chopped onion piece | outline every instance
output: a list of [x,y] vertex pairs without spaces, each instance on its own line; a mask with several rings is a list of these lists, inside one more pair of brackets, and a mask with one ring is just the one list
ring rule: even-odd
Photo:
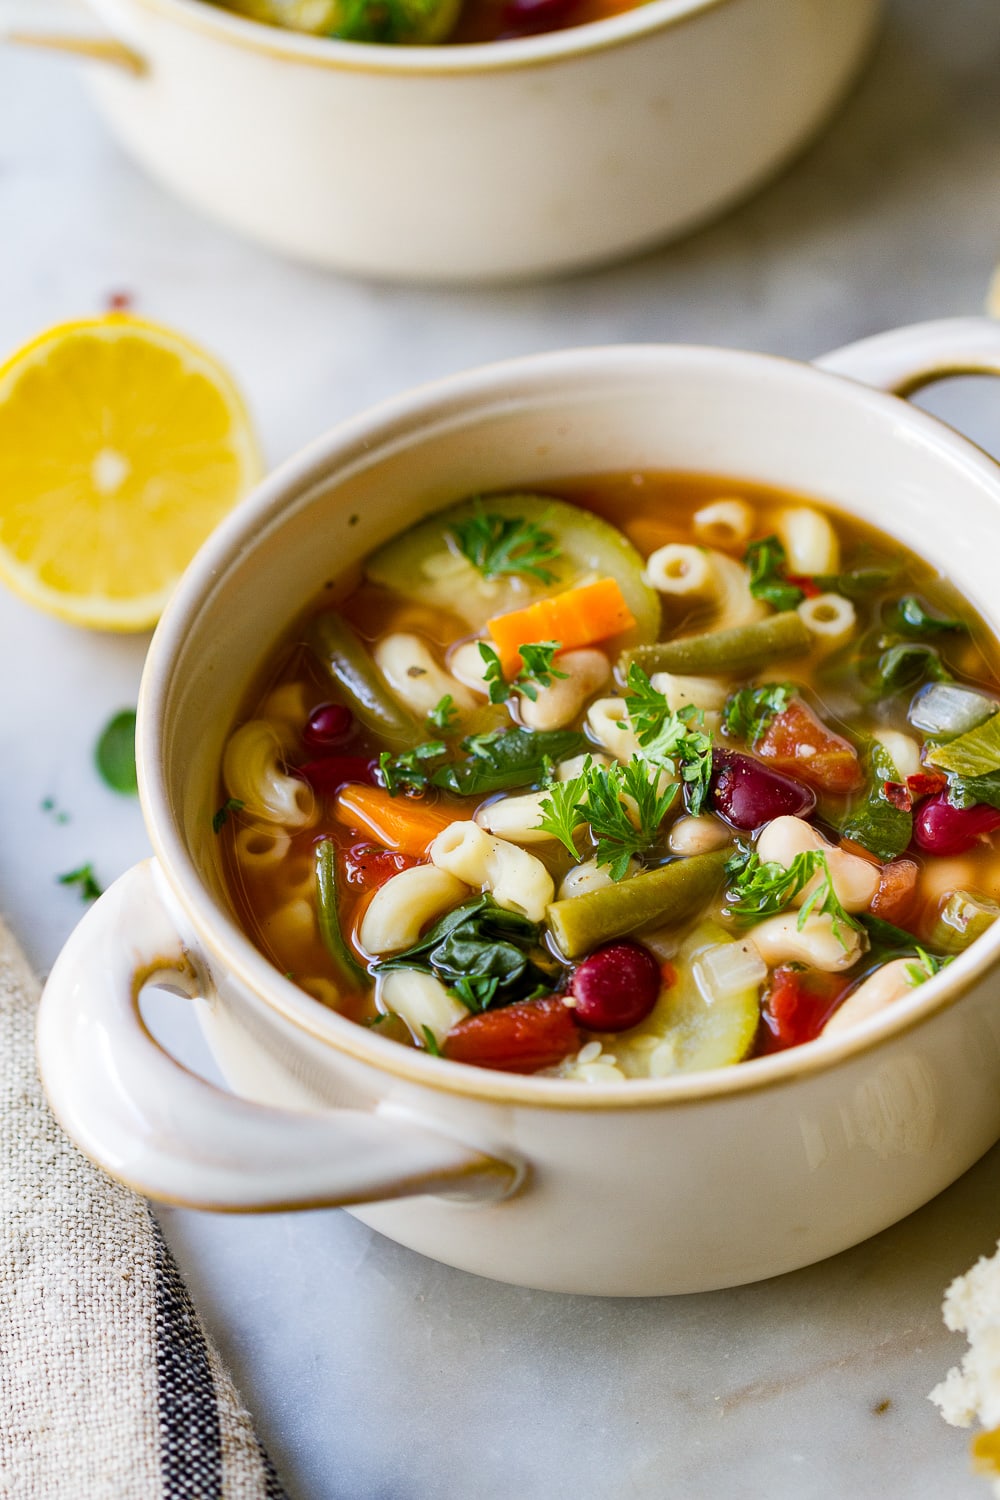
[[928,734],[956,736],[975,728],[995,713],[1000,706],[996,700],[974,690],[957,684],[933,683],[918,691],[911,704],[908,717],[910,724]]
[[704,999],[710,1004],[713,999],[754,989],[767,977],[768,969],[753,944],[748,941],[726,942],[706,949],[699,955],[693,966],[694,977]]

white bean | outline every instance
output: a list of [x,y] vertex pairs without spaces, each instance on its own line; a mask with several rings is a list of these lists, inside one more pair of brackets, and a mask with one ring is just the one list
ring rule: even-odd
[[725,846],[732,840],[732,831],[714,815],[682,816],[671,827],[667,843],[672,853],[684,856],[710,852]]
[[526,696],[520,697],[519,712],[523,724],[530,729],[543,732],[561,728],[576,719],[585,701],[606,683],[610,675],[610,665],[605,654],[599,650],[587,648],[565,652],[554,657],[554,667],[567,675],[553,678],[549,684],[537,690],[535,701]]
[[873,731],[873,737],[885,748],[901,779],[905,781],[910,776],[917,775],[921,769],[920,751],[918,743],[912,738],[904,733],[895,730],[878,728]]
[[[786,815],[773,820],[765,826],[757,840],[756,851],[762,862],[777,863],[788,869],[797,855],[807,851],[818,850],[824,853],[836,897],[847,912],[867,910],[879,886],[880,874],[879,867],[860,857],[831,845],[815,828],[803,819]],[[795,906],[801,905],[826,878],[821,870],[815,875],[794,898]]]
[[821,1035],[827,1037],[840,1035],[909,994],[914,986],[910,970],[917,960],[903,958],[888,962],[867,978],[853,991],[824,1026]]
[[837,573],[840,565],[840,551],[838,539],[830,522],[823,513],[809,506],[795,506],[780,509],[775,521],[775,530],[785,549],[788,569],[791,574],[812,577],[817,575]]
[[833,918],[825,913],[810,913],[799,928],[800,916],[792,910],[766,919],[750,929],[748,936],[769,968],[786,962],[798,962],[826,972],[837,972],[851,967],[862,954],[861,934],[856,929],[840,922],[835,933]]
[[447,660],[448,669],[453,676],[466,687],[485,696],[489,692],[485,677],[487,666],[479,649],[480,642],[476,640],[463,642],[451,650]]
[[[592,858],[572,867],[563,878],[559,890],[559,899],[568,899],[608,887],[614,883],[608,869],[597,864],[596,858]],[[631,877],[638,868],[638,864],[630,859],[625,878]]]
[[681,675],[658,671],[650,679],[651,686],[665,697],[669,708],[675,713],[689,705],[708,712],[721,710],[729,694],[729,688],[724,679]]

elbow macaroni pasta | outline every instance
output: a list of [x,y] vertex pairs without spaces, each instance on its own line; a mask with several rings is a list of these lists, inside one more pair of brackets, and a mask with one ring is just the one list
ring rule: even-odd
[[532,921],[541,922],[554,896],[554,881],[542,862],[514,844],[489,835],[473,821],[457,821],[442,831],[431,844],[429,852],[433,864],[474,888],[489,891],[498,905],[521,914]]
[[416,943],[424,927],[463,901],[469,893],[467,884],[431,863],[401,871],[376,890],[363,916],[359,936],[361,947],[376,956],[401,951]]
[[238,800],[249,817],[269,823],[281,824],[288,828],[305,828],[315,819],[315,799],[311,788],[303,781],[287,775],[282,768],[282,745],[279,737],[270,724],[258,718],[244,724],[232,734],[225,747],[222,770],[224,784],[229,797]]

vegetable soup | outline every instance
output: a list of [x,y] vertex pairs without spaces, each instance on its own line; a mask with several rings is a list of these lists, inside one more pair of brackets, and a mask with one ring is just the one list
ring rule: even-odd
[[645,0],[211,0],[215,4],[260,22],[309,34],[343,40],[392,45],[471,44],[512,39],[571,28],[633,9]]
[[912,993],[994,922],[1000,896],[1000,690],[995,643],[975,613],[929,565],[874,529],[789,493],[700,476],[628,473],[470,499],[434,514],[374,552],[349,576],[332,581],[276,653],[224,751],[216,832],[239,921],[273,963],[316,999],[399,1043],[470,1064],[587,1082],[653,1077],[732,1064],[844,1031]]

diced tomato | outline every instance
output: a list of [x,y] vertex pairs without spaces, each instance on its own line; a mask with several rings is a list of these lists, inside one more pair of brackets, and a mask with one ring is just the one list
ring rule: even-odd
[[906,785],[914,801],[936,794],[945,789],[947,782],[947,778],[942,772],[925,770],[910,776],[906,778]]
[[900,811],[911,812],[913,804],[913,796],[907,784],[887,780],[882,783],[882,794],[885,800]]
[[802,699],[796,697],[791,700],[783,711],[774,717],[754,747],[756,754],[776,767],[823,791],[845,793],[861,788],[864,778],[857,752],[848,741],[828,728]]
[[819,596],[823,591],[812,577],[805,575],[787,575],[787,582],[791,585],[800,589],[806,598],[814,598]]
[[660,969],[663,988],[668,989],[673,987],[677,981],[677,971],[673,964],[668,961],[663,961],[660,966]]
[[870,904],[872,914],[896,926],[905,927],[917,903],[917,887],[919,867],[913,860],[902,858],[890,861],[881,868],[879,886]]
[[572,1012],[557,996],[541,1000],[522,1002],[468,1017],[454,1026],[445,1039],[442,1051],[446,1058],[482,1067],[518,1073],[531,1073],[557,1064],[581,1046],[579,1032],[572,1018]]
[[344,872],[346,883],[350,886],[365,891],[375,891],[395,875],[416,865],[419,861],[407,855],[386,849],[374,843],[359,843],[347,850],[344,855]]
[[840,976],[813,970],[803,970],[783,965],[775,969],[765,1001],[762,1017],[763,1023],[757,1049],[758,1053],[771,1053],[799,1045],[817,1038],[851,981]]

